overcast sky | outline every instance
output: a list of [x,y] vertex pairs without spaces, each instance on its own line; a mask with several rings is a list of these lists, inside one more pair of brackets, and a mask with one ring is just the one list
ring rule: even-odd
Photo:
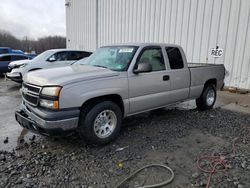
[[40,37],[51,35],[57,35],[64,36],[66,35],[65,30],[66,30],[65,19],[65,0],[0,0],[0,29],[5,30],[10,32],[14,35],[19,38],[24,38],[22,37],[27,36],[31,38],[36,39]]

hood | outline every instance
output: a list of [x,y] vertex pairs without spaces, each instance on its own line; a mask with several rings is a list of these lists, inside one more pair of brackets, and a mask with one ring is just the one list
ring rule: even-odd
[[72,65],[70,66],[69,66],[54,68],[40,70],[34,71],[27,73],[24,77],[24,82],[25,82],[40,86],[51,85],[57,85],[64,86],[68,84],[83,81],[98,79],[110,77],[114,77],[120,75],[120,73],[105,68],[97,67],[86,65]]
[[26,64],[32,61],[33,60],[17,60],[19,61],[14,61],[9,64],[8,66],[12,68],[18,67],[24,64]]

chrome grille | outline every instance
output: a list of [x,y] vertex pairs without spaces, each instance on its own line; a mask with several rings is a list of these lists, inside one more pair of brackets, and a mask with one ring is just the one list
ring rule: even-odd
[[41,87],[25,83],[23,83],[22,88],[22,94],[23,100],[29,104],[37,106],[39,101],[39,96],[41,88]]
[[39,94],[41,88],[37,86],[35,86],[25,83],[23,83],[23,88],[27,88],[28,90],[29,91],[34,93],[35,94]]

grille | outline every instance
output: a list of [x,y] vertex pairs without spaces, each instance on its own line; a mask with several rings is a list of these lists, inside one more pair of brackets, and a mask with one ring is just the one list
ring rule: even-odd
[[35,105],[38,103],[38,97],[36,97],[29,95],[23,94],[23,98],[30,103],[31,103]]
[[28,89],[28,91],[35,92],[33,93],[39,94],[40,90],[40,87],[30,85],[23,83],[23,87]]
[[39,98],[39,94],[41,89],[40,87],[24,83],[23,82],[22,93],[22,94],[24,101],[32,105],[38,105]]

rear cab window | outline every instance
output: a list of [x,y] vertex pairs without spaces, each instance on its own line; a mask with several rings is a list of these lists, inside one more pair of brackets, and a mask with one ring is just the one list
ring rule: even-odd
[[170,68],[173,69],[180,69],[184,68],[184,65],[182,56],[180,51],[179,48],[175,47],[166,47],[165,49],[169,60]]

